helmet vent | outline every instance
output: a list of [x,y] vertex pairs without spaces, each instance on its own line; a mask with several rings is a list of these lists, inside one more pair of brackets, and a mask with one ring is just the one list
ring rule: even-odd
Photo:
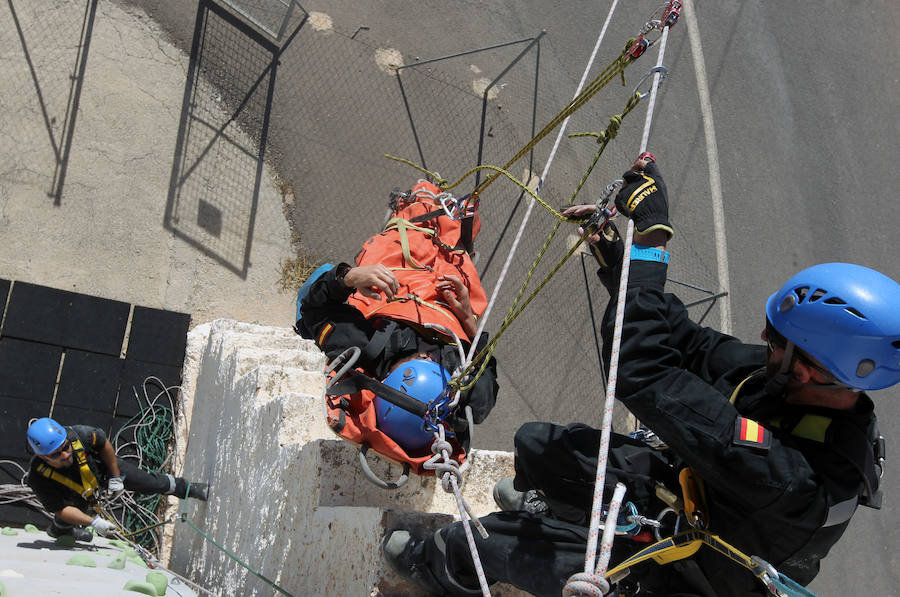
[[822,289],[817,289],[809,296],[809,302],[814,302],[820,299],[827,294],[827,291]]
[[899,350],[900,350],[900,340],[897,340],[892,342],[892,346],[893,346]]
[[826,299],[824,302],[827,304],[842,305],[846,304],[846,301],[837,297],[833,297]]
[[852,307],[846,307],[845,310],[846,311],[851,314],[861,319],[866,320],[867,318],[860,312],[856,309]]
[[872,373],[875,369],[875,363],[870,359],[863,359],[858,365],[856,373],[858,377],[864,377]]
[[808,293],[809,289],[808,287],[802,287],[794,290],[794,292],[797,296],[797,303],[802,302]]

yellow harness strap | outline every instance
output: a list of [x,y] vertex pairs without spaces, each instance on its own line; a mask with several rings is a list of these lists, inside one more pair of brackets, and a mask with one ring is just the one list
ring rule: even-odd
[[756,371],[752,373],[740,382],[734,389],[729,399],[730,403],[734,404],[742,388],[746,382],[758,375],[761,371]]
[[761,579],[769,572],[762,566],[751,558],[713,534],[699,529],[692,529],[655,543],[628,558],[605,573],[606,578],[613,578],[625,572],[631,567],[646,561],[651,560],[662,565],[685,559],[694,555],[703,545],[707,545],[749,571],[756,576]]
[[88,465],[83,446],[79,440],[75,438],[71,443],[75,460],[79,467],[81,478],[81,485],[67,477],[57,472],[51,467],[44,463],[38,465],[37,470],[46,477],[61,484],[74,491],[86,499],[92,498],[94,493],[98,490],[99,484],[95,476]]
[[416,262],[412,257],[410,251],[407,230],[411,229],[431,237],[433,242],[442,248],[449,251],[463,252],[463,249],[457,249],[441,242],[436,235],[436,231],[430,228],[416,226],[406,219],[396,217],[389,220],[384,229],[385,232],[392,230],[397,230],[405,263],[413,269],[422,270],[429,268]]
[[410,251],[407,230],[411,229],[432,237],[435,235],[435,231],[429,228],[420,227],[410,223],[409,221],[401,218],[392,218],[385,227],[384,231],[387,231],[396,229],[400,238],[401,249],[404,257],[404,261],[409,267],[420,270],[426,269],[426,267],[416,262],[412,257]]
[[443,308],[438,305],[425,300],[414,294],[409,294],[402,296],[396,296],[381,306],[373,310],[369,315],[370,318],[381,309],[385,307],[392,302],[397,302],[412,301],[420,305],[437,311],[449,317],[456,317],[453,313]]

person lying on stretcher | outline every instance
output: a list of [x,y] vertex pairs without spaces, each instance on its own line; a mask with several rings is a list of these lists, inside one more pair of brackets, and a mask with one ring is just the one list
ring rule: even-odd
[[[461,365],[458,341],[467,354],[477,332],[477,317],[483,313],[487,303],[485,293],[468,252],[455,246],[465,240],[467,226],[473,239],[480,227],[476,208],[462,219],[452,219],[442,207],[440,190],[427,181],[421,181],[408,192],[392,195],[392,215],[383,232],[365,241],[354,266],[345,263],[320,267],[301,291],[298,320],[294,329],[303,337],[314,340],[331,361],[352,346],[362,350],[355,366],[371,376],[428,404],[435,390],[442,391]],[[409,452],[428,446],[434,434],[422,429],[422,418],[393,408],[392,415],[378,420],[378,427]],[[474,386],[460,395],[459,410],[471,406],[473,423],[481,423],[493,408],[497,397],[496,362],[493,357]],[[488,340],[485,332],[475,342],[482,347]]]

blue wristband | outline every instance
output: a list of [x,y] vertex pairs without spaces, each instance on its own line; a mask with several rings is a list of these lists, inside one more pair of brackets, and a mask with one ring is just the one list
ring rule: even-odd
[[633,244],[631,250],[631,260],[634,261],[636,260],[658,262],[668,264],[670,256],[669,252],[652,247],[648,247],[640,245]]

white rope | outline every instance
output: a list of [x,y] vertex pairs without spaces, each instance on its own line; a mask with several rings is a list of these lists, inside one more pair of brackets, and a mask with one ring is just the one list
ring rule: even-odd
[[[0,485],[0,505],[16,504],[17,503],[31,507],[48,518],[52,518],[52,514],[45,509],[31,488],[25,482],[25,477],[27,472],[21,465],[13,460],[0,460],[0,464],[7,465],[11,465],[19,470],[19,484],[4,484]],[[6,473],[15,478],[14,474],[4,469]]]
[[[493,290],[487,306],[482,316],[471,346],[464,367],[469,365],[474,356],[476,344],[476,340],[482,333],[505,278],[536,202],[531,197],[527,209]],[[591,69],[603,38],[610,22],[618,0],[614,0],[591,54],[575,93],[573,99],[577,98],[581,92]],[[535,191],[539,191],[546,177],[559,145],[564,134],[570,117],[566,117],[562,123],[553,147],[546,163]]]
[[434,470],[436,476],[440,475],[443,489],[447,492],[454,494],[469,547],[483,597],[491,597],[489,586],[486,579],[469,522],[473,524],[484,539],[488,537],[487,531],[462,496],[460,488],[461,475],[458,463],[451,458],[452,446],[445,438],[445,431],[443,425],[439,425],[431,448],[435,456],[424,463],[422,468]]
[[[598,460],[587,550],[585,561],[585,573],[594,573],[601,576],[605,574],[608,561],[596,563],[596,547],[602,509],[602,497],[605,479],[614,404],[624,316],[624,306],[630,267],[630,252],[633,241],[634,227],[633,220],[628,221],[616,309],[616,315],[611,353],[609,374]],[[641,144],[640,154],[646,150],[658,86],[662,73],[658,71],[654,75],[643,136]],[[665,26],[660,41],[660,47],[657,66],[662,66],[669,28]],[[608,545],[605,533],[601,553],[610,549],[611,537]]]

